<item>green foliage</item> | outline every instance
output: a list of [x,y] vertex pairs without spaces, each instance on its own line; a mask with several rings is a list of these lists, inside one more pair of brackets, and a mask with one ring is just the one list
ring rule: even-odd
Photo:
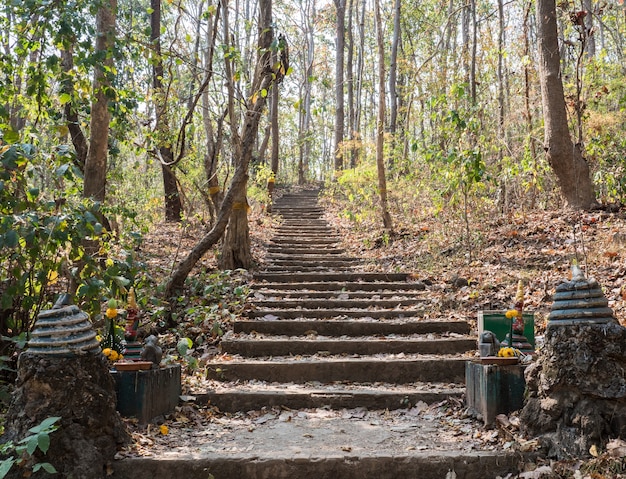
[[343,217],[353,222],[356,226],[365,224],[381,215],[377,206],[378,194],[376,187],[377,183],[377,169],[376,165],[373,161],[365,161],[360,165],[355,168],[342,171],[335,181],[327,183],[326,187],[332,195],[339,195],[346,199],[349,206],[345,208],[342,212]]
[[[185,295],[178,298],[175,307],[174,318],[178,325],[179,336],[199,345],[216,343],[223,336],[229,325],[241,314],[250,290],[246,283],[241,271],[216,271],[201,273],[190,277],[187,282],[187,291]],[[184,341],[180,340],[178,346],[179,354],[184,345]]]
[[60,417],[50,417],[43,420],[40,424],[29,429],[30,434],[21,440],[16,444],[10,441],[5,443],[0,446],[0,453],[4,456],[10,456],[0,461],[0,479],[5,478],[14,465],[30,468],[33,473],[42,470],[52,475],[57,472],[52,464],[45,462],[36,462],[33,464],[35,452],[39,449],[44,455],[48,451],[51,443],[50,434],[58,429],[57,421],[61,419]]
[[[144,266],[136,260],[132,250],[137,237],[128,237],[127,249],[123,248],[124,240],[104,230],[101,220],[104,211],[99,204],[77,198],[77,192],[81,180],[75,168],[58,149],[52,175],[41,172],[36,161],[43,155],[32,145],[26,144],[5,145],[0,151],[0,265],[0,314],[2,321],[0,334],[7,336],[18,336],[29,331],[40,309],[51,304],[57,292],[69,290],[71,285],[76,283],[78,299],[89,313],[96,316],[100,311],[102,297],[120,297],[131,283],[141,283],[139,276]],[[85,244],[91,245],[92,254],[86,254]],[[35,187],[39,182],[44,188]]]

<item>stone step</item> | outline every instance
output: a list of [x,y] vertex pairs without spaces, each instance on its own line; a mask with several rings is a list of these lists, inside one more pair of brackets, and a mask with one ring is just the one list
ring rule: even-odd
[[279,265],[273,266],[268,266],[264,268],[264,271],[268,273],[273,272],[282,272],[305,273],[309,273],[322,272],[329,271],[329,268],[339,271],[346,271],[351,269],[358,265],[354,263],[346,263],[344,264],[338,264],[334,266],[326,266],[328,265],[320,266],[315,265],[303,266],[283,266]]
[[330,320],[278,320],[270,321],[248,320],[238,320],[233,323],[234,333],[240,333],[281,334],[293,336],[301,336],[309,334],[317,334],[327,336],[367,336],[396,334],[400,335],[423,334],[440,334],[451,333],[465,335],[470,334],[470,324],[465,321],[385,321],[343,320],[334,319]]
[[329,240],[330,242],[339,243],[341,242],[341,238],[337,236],[333,233],[327,233],[325,232],[318,234],[309,233],[305,235],[301,233],[285,232],[281,232],[280,235],[275,235],[272,239],[272,241],[289,240],[315,241],[324,240]]
[[[352,294],[352,292],[361,292],[367,294],[367,292],[374,292],[376,293],[387,292],[407,294],[414,290],[423,291],[425,287],[424,283],[414,282],[388,282],[384,281],[368,282],[346,282],[330,281],[328,282],[267,282],[257,283],[252,286],[255,291],[271,290],[294,291],[330,291],[334,294]],[[255,279],[260,275],[257,272]]]
[[454,354],[467,352],[476,348],[476,339],[468,337],[458,338],[437,338],[433,339],[421,338],[416,339],[402,338],[370,337],[359,337],[347,339],[333,339],[314,337],[307,338],[277,337],[259,339],[254,336],[241,336],[237,338],[226,338],[221,340],[221,348],[224,353],[240,355],[246,357],[313,355],[357,355],[368,356],[380,354],[438,354],[444,352],[448,354]]
[[413,318],[419,318],[423,316],[423,310],[369,310],[323,309],[264,309],[250,310],[246,312],[247,317],[252,318],[290,319],[303,318],[307,319],[312,318],[323,319],[327,319],[335,317],[346,318],[361,318],[384,319]]
[[407,385],[379,384],[336,383],[329,385],[316,384],[269,383],[249,382],[226,383],[222,388],[219,384],[211,391],[195,394],[195,403],[201,406],[209,405],[217,408],[222,412],[250,411],[256,409],[259,404],[264,404],[268,409],[273,407],[295,409],[328,408],[334,409],[357,408],[388,410],[408,408],[420,402],[431,404],[443,401],[452,397],[461,397],[465,389],[463,385],[457,384],[412,383]]
[[283,255],[277,258],[274,253],[269,253],[266,259],[268,266],[295,265],[303,264],[304,265],[311,265],[322,266],[326,265],[331,266],[350,265],[361,264],[361,261],[355,258],[346,256],[338,255],[301,254]]
[[277,273],[266,273],[260,272],[254,274],[253,278],[257,281],[264,281],[276,283],[313,282],[394,282],[406,281],[412,278],[410,273],[386,273],[364,272],[345,272],[313,273],[305,273],[299,274],[287,273],[283,274]]
[[300,248],[291,247],[271,246],[271,245],[267,248],[267,252],[273,254],[280,254],[293,256],[294,255],[305,255],[309,254],[322,255],[330,255],[335,256],[344,254],[345,250],[341,248],[332,247],[322,248],[312,248],[298,247]]
[[259,309],[293,309],[300,308],[304,309],[339,308],[358,308],[367,310],[369,308],[381,308],[394,309],[403,306],[423,305],[425,299],[421,298],[387,299],[315,299],[311,298],[305,299],[289,299],[284,298],[275,300],[266,299],[254,301],[254,308]]
[[330,228],[327,221],[323,219],[311,217],[303,217],[299,215],[292,218],[284,218],[279,227],[292,226],[292,227],[309,226],[321,226],[325,228]]
[[348,269],[360,264],[360,261],[347,259],[327,260],[311,260],[304,258],[306,259],[291,259],[293,260],[284,259],[272,261],[265,269],[265,271],[280,271],[280,268],[284,268],[287,271],[291,271],[298,272],[300,267],[304,271],[309,271],[316,270],[323,271],[324,268],[331,269]]
[[334,244],[338,243],[339,239],[336,239],[324,237],[310,239],[306,238],[302,238],[299,236],[294,236],[292,237],[278,237],[272,238],[270,244],[279,245],[325,245]]
[[328,271],[349,271],[357,267],[352,265],[336,266],[332,267],[322,266],[312,266],[290,266],[286,267],[280,266],[269,266],[264,268],[264,271],[268,273],[277,272],[291,272],[295,274],[300,273],[314,273]]
[[254,287],[254,301],[264,300],[293,299],[307,298],[312,299],[363,299],[413,299],[420,298],[423,302],[428,299],[421,290],[380,291],[343,291],[339,290],[319,291],[304,290],[296,289],[292,290],[288,289],[271,289]]
[[451,471],[455,471],[454,477],[461,479],[481,479],[510,476],[520,471],[520,458],[518,452],[495,450],[472,451],[468,448],[451,449],[449,444],[445,450],[435,444],[430,444],[423,450],[402,451],[399,455],[395,448],[382,444],[395,436],[384,426],[369,426],[365,432],[346,420],[303,426],[301,421],[284,422],[278,432],[275,427],[263,432],[256,426],[251,438],[243,435],[215,450],[205,437],[195,441],[193,454],[185,448],[181,451],[173,446],[157,457],[143,456],[127,457],[112,463],[112,479],[149,479],[202,478],[208,475],[216,478],[327,479],[445,479]]
[[375,357],[343,358],[331,357],[320,359],[309,357],[298,359],[290,357],[282,357],[265,360],[252,359],[210,362],[207,366],[207,379],[224,381],[251,380],[274,382],[303,382],[318,381],[322,383],[331,383],[337,381],[347,381],[363,383],[384,381],[399,384],[404,384],[417,381],[426,382],[465,383],[465,358],[439,355],[422,358],[418,357],[397,359],[391,356],[382,355]]

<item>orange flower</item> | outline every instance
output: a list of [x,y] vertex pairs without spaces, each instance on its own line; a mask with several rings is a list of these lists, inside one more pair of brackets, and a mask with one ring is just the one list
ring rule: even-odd
[[107,308],[105,314],[107,318],[112,319],[116,317],[118,313],[116,308]]

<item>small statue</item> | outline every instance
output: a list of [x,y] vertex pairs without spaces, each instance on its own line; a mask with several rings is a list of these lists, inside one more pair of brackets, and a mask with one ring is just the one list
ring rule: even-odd
[[124,335],[127,341],[135,341],[137,336],[139,321],[138,317],[139,309],[136,302],[136,298],[134,288],[131,288],[128,295],[127,314],[127,320]]
[[479,349],[481,357],[495,356],[500,348],[500,343],[495,335],[492,331],[486,330],[481,333],[479,340]]
[[142,360],[151,362],[157,366],[160,364],[162,357],[162,349],[158,344],[158,340],[156,336],[150,334],[145,340],[144,346],[141,352],[141,356]]

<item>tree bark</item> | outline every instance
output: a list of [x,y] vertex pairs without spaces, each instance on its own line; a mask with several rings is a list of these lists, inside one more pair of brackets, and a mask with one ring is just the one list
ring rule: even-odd
[[345,16],[346,0],[334,0],[336,11],[336,50],[335,83],[336,108],[335,117],[335,151],[334,166],[335,170],[342,170],[344,165],[343,158],[344,123],[345,119],[344,100],[344,61],[345,39]]
[[150,37],[153,51],[153,66],[152,70],[156,117],[157,145],[157,155],[161,163],[164,190],[165,216],[166,221],[172,221],[177,222],[182,220],[182,203],[175,174],[172,168],[174,161],[174,154],[167,138],[170,134],[167,116],[167,100],[163,94],[163,85],[164,69],[161,51],[160,33],[161,25],[161,0],[151,0],[152,12],[150,18],[151,33]]
[[536,8],[538,33],[539,72],[544,120],[544,133],[545,149],[548,160],[557,177],[562,194],[569,207],[576,209],[589,209],[596,205],[595,193],[591,179],[588,164],[582,156],[581,144],[574,145],[571,139],[569,128],[560,69],[560,63],[555,0],[538,0]]
[[394,9],[394,27],[390,61],[389,80],[390,106],[390,116],[389,131],[393,136],[396,132],[396,128],[398,113],[397,73],[398,46],[401,32],[400,33],[401,0],[395,0]]
[[379,193],[381,202],[381,210],[384,230],[392,231],[393,227],[391,217],[388,210],[384,155],[384,139],[385,103],[385,66],[384,62],[385,58],[379,0],[374,0],[378,54],[378,59],[379,63],[378,70],[379,76],[378,80],[379,94],[377,124],[377,130],[376,153]]
[[64,79],[61,86],[61,92],[70,96],[70,100],[64,105],[64,110],[65,118],[75,152],[74,163],[84,175],[86,159],[88,152],[88,144],[84,133],[80,125],[80,121],[76,110],[73,105],[74,87],[74,81],[70,73],[74,67],[73,48],[73,44],[68,44],[61,52],[61,59],[63,71],[67,75]]
[[91,108],[90,136],[89,149],[85,164],[84,197],[91,198],[95,201],[103,202],[105,198],[110,113],[108,107],[111,81],[108,70],[113,64],[113,51],[115,39],[117,0],[108,0],[101,3],[96,15],[96,35],[95,54],[104,57],[102,64],[95,66],[93,86],[94,97]]
[[298,170],[299,180],[300,184],[304,183],[308,175],[311,153],[312,140],[311,136],[312,120],[312,91],[314,70],[315,52],[315,35],[313,21],[316,15],[316,0],[307,0],[306,5],[307,11],[310,15],[305,15],[306,19],[307,54],[305,58],[306,64],[306,70],[304,82],[304,105],[302,134],[304,143],[300,146],[303,150]]

